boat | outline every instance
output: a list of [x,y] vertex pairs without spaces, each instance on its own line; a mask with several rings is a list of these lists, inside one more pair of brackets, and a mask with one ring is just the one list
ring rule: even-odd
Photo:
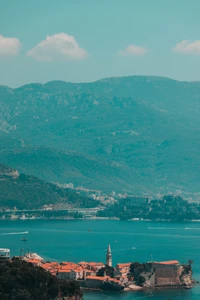
[[87,230],[91,232],[93,230],[89,229]]
[[23,238],[22,236],[21,241],[25,241],[24,242],[28,240],[24,237]]

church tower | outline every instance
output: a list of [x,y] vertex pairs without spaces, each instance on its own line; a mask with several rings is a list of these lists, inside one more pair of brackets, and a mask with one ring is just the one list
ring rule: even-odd
[[112,267],[112,257],[110,245],[108,245],[108,247],[106,257],[106,265]]

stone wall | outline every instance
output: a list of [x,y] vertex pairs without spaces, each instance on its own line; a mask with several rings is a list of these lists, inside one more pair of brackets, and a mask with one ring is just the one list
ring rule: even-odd
[[158,264],[154,264],[155,274],[155,285],[157,286],[176,285],[180,285],[181,266],[179,265],[170,265]]

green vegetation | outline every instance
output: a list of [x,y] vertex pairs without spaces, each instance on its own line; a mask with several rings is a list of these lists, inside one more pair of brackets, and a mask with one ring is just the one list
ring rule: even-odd
[[47,300],[64,299],[64,297],[75,297],[80,300],[82,299],[82,293],[78,284],[74,281],[68,281],[60,280],[56,277],[51,275],[50,273],[39,267],[35,267],[31,264],[17,259],[13,259],[12,261],[0,262],[0,300]]
[[[64,205],[64,206],[68,205],[72,207],[94,207],[100,203],[89,198],[82,197],[72,191],[68,189],[61,188],[51,183],[45,182],[33,176],[29,176],[24,174],[18,174],[16,177],[16,171],[1,164],[0,165],[0,207],[11,208],[15,207],[18,209],[31,209],[42,208],[46,204],[59,204],[60,206]],[[76,213],[74,217],[79,217]]]
[[120,191],[124,190],[133,192],[164,193],[177,189],[187,191],[195,192],[199,190],[199,176],[200,162],[199,153],[200,143],[199,139],[200,83],[196,82],[180,82],[166,78],[142,76],[132,76],[128,77],[103,79],[92,83],[76,84],[59,81],[50,82],[46,84],[31,84],[15,89],[0,87],[0,139],[1,143],[0,152],[0,159],[2,163],[12,166],[18,169],[20,173],[30,174],[50,182],[72,182],[76,185],[83,185],[87,187],[109,191],[113,190]]
[[102,268],[97,272],[97,276],[101,276],[101,277],[105,276],[105,275],[110,277],[113,278],[114,278],[114,268],[107,265],[106,266]]
[[164,196],[162,200],[153,200],[149,203],[132,203],[129,198],[124,199],[113,205],[108,205],[105,210],[97,212],[99,217],[117,217],[123,220],[129,220],[134,218],[147,219],[154,221],[166,220],[173,221],[185,221],[195,219],[200,219],[200,205],[197,203],[189,203],[178,196],[176,197],[167,195],[169,196]]
[[124,287],[120,285],[116,284],[117,285],[113,285],[111,282],[105,281],[100,287],[101,290],[110,291],[123,291]]
[[150,264],[146,263],[143,263],[135,262],[130,265],[129,277],[130,276],[135,279],[134,280],[137,286],[142,286],[145,281],[145,278],[140,274],[143,273],[151,271],[151,267]]

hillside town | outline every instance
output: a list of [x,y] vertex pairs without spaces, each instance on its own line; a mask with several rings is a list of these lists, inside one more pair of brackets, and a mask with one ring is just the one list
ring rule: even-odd
[[33,220],[38,219],[63,219],[67,220],[82,219],[112,219],[119,220],[142,221],[180,221],[185,222],[189,221],[198,222],[200,221],[200,201],[188,201],[179,196],[171,195],[166,195],[159,199],[152,199],[147,197],[128,195],[127,196],[119,199],[106,202],[98,202],[96,207],[74,207],[69,204],[45,204],[39,209],[19,209],[16,207],[11,208],[1,207],[0,210],[0,219],[7,220],[24,220],[29,219]]
[[120,193],[116,191],[105,192],[105,191],[94,189],[90,189],[84,186],[75,186],[74,183],[68,183],[62,184],[58,182],[53,183],[61,188],[63,188],[73,190],[78,194],[85,197],[91,198],[95,200],[99,201],[105,204],[112,204],[116,201],[120,201],[120,199],[131,198],[135,198],[139,201],[144,201],[147,197],[149,201],[153,199],[156,200],[162,199],[163,196],[167,194],[177,196],[179,196],[183,198],[189,202],[199,202],[200,204],[200,192],[195,192],[197,193],[187,191],[187,190],[182,189],[178,189],[174,191],[171,191],[165,187],[161,188],[158,192],[153,194],[153,193],[149,194],[145,192],[141,192],[136,194],[130,193],[132,192],[124,191],[122,190]]

